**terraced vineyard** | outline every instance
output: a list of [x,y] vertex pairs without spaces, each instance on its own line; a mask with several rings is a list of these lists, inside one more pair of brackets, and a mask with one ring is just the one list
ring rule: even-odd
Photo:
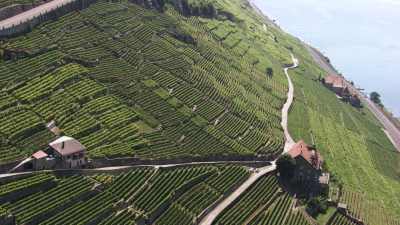
[[353,225],[358,224],[354,222],[349,219],[342,214],[337,212],[337,214],[336,212],[331,220],[328,225]]
[[[18,224],[84,224],[88,223],[111,224],[136,224],[136,222],[145,221],[156,224],[176,224],[176,215],[184,216],[188,220],[182,220],[181,224],[192,224],[205,209],[221,198],[250,174],[246,167],[232,166],[202,166],[200,167],[168,168],[162,169],[143,168],[133,169],[129,171],[107,174],[65,176],[46,174],[31,175],[27,177],[4,183],[0,185],[0,190],[8,190],[2,192],[0,196],[0,207],[3,213],[12,215]],[[100,177],[112,178],[109,182],[99,183]],[[42,189],[32,189],[39,184],[42,185]]]
[[[126,171],[111,171],[100,174],[84,175],[72,175],[64,176],[40,173],[36,175],[30,175],[11,181],[4,181],[0,186],[0,190],[10,190],[0,195],[0,207],[6,215],[10,214],[14,217],[17,224],[133,224],[141,223],[152,224],[180,224],[184,225],[197,224],[206,210],[230,193],[251,174],[247,167],[221,165],[215,166],[201,166],[166,168],[139,168]],[[293,210],[293,198],[281,190],[274,174],[264,176],[258,181],[228,210],[220,216],[215,224],[237,224],[241,223],[252,224],[309,224],[298,210]],[[45,188],[40,189],[31,189],[39,183]]]
[[[319,74],[326,74],[312,64],[312,60],[304,49],[298,49],[296,56],[300,56],[301,64],[293,76],[295,91],[295,103],[289,117],[289,129],[295,140],[306,139],[309,143],[313,140],[321,151],[324,158],[328,163],[329,170],[342,182],[347,192],[354,193],[361,193],[363,197],[355,201],[352,205],[357,209],[355,213],[361,216],[363,220],[371,224],[381,223],[372,219],[381,217],[379,215],[375,216],[374,212],[380,212],[381,215],[389,220],[397,220],[400,212],[400,197],[398,193],[400,189],[399,174],[399,166],[400,155],[382,130],[379,123],[367,108],[358,110],[345,103],[338,101],[335,95],[317,81]],[[376,209],[370,206],[362,207],[356,207],[364,202],[369,202],[376,205]],[[370,219],[366,218],[368,214]]]
[[339,202],[345,203],[348,208],[348,213],[353,217],[365,222],[367,224],[377,224],[381,223],[386,224],[400,224],[393,216],[388,216],[386,210],[374,201],[370,201],[365,195],[358,193],[346,190],[344,190],[341,195]]
[[301,213],[293,209],[293,198],[281,190],[278,184],[275,176],[264,176],[259,180],[244,194],[235,202],[224,211],[220,215],[213,224],[278,224],[309,224],[309,222],[303,217]]
[[[300,67],[291,75],[295,88],[295,103],[291,109],[289,121],[290,132],[296,140],[303,139],[308,143],[315,143],[325,159],[334,178],[343,184],[345,191],[335,197],[334,201],[348,203],[349,214],[371,224],[397,225],[400,206],[399,162],[400,158],[371,113],[367,109],[356,110],[338,101],[334,95],[314,80],[324,73],[313,61],[302,44],[257,13],[246,0],[189,0],[187,7],[180,7],[175,0],[165,1],[116,1],[96,0],[83,9],[70,12],[42,23],[24,34],[0,41],[0,170],[6,171],[37,150],[43,149],[57,137],[45,126],[53,120],[61,133],[79,140],[87,149],[87,154],[93,164],[137,162],[173,162],[214,161],[274,160],[281,154],[285,143],[281,122],[281,109],[287,97],[288,82],[282,68],[292,63],[291,52],[300,60]],[[205,166],[193,165],[166,168],[160,167],[137,168],[126,171],[84,171],[80,174],[62,172],[21,175],[14,179],[0,177],[0,224],[7,218],[15,219],[16,224],[186,224],[198,224],[207,213],[257,170],[240,166],[227,165]],[[260,178],[216,218],[213,224],[312,224],[294,197],[282,189],[274,173]],[[346,216],[336,213],[330,220],[330,224],[351,224]],[[8,5],[11,1],[2,1],[0,5]]]
[[[289,51],[276,42],[268,44],[268,48],[250,47],[255,38],[268,43],[268,36],[264,37],[248,31],[251,25],[240,26],[226,19],[209,19],[198,16],[183,16],[170,6],[162,13],[123,1],[118,2],[99,1],[83,10],[72,12],[54,21],[45,22],[24,35],[4,41],[1,45],[3,60],[0,64],[0,102],[2,149],[8,149],[0,163],[13,162],[44,146],[54,137],[45,128],[45,124],[54,120],[62,132],[79,140],[87,147],[90,158],[134,157],[144,159],[172,159],[186,157],[209,157],[220,155],[239,157],[244,156],[273,158],[281,152],[283,147],[283,135],[280,123],[280,110],[286,98],[287,82],[282,73],[282,65],[289,62]],[[225,2],[214,2],[215,6],[222,10],[227,7]],[[266,77],[266,67],[274,69],[274,76]],[[239,50],[243,44],[248,46],[246,53]],[[185,41],[181,36],[191,37],[192,41]],[[227,40],[241,43],[236,45]]]

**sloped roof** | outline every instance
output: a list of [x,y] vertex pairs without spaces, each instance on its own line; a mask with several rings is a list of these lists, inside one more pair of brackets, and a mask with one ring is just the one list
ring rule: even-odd
[[319,152],[315,149],[308,145],[302,140],[301,140],[293,146],[291,150],[288,153],[292,158],[301,157],[305,160],[314,168],[318,170],[321,169],[322,163],[323,163],[323,159]]
[[48,154],[41,150],[36,152],[32,155],[33,158],[38,159],[46,158],[48,155]]
[[80,152],[84,151],[86,148],[77,140],[73,138],[65,136],[63,136],[50,143],[49,146],[59,153],[60,155],[64,156],[69,155]]
[[325,83],[330,84],[334,87],[343,88],[347,88],[346,82],[345,81],[343,77],[334,75],[328,75],[328,76],[323,79],[325,79]]

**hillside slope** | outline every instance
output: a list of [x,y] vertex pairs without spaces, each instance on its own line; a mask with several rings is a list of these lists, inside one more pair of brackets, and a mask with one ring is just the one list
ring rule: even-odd
[[[1,42],[0,83],[0,165],[7,167],[43,148],[56,137],[44,125],[54,120],[64,134],[76,138],[87,147],[89,156],[95,163],[115,159],[128,158],[132,160],[183,160],[252,159],[273,160],[282,152],[285,142],[281,125],[281,110],[286,100],[288,84],[282,68],[292,63],[291,52],[300,60],[300,67],[291,73],[295,91],[295,101],[290,113],[289,127],[294,140],[304,139],[309,143],[314,142],[321,151],[333,176],[342,182],[346,191],[359,197],[353,201],[350,197],[341,199],[349,204],[353,213],[372,224],[386,215],[374,216],[375,206],[381,205],[390,219],[400,214],[400,163],[400,157],[371,113],[366,108],[359,111],[340,101],[328,90],[315,80],[326,73],[313,60],[301,42],[273,25],[267,23],[263,17],[257,14],[247,1],[237,0],[185,1],[131,1],[112,2],[100,0],[86,8],[41,24],[28,33]],[[264,211],[250,222],[264,221],[271,211]],[[294,222],[298,220],[307,223],[300,214],[286,213]],[[288,196],[282,196],[279,202],[287,207],[292,203]],[[171,217],[183,209],[176,205],[169,212]],[[218,219],[230,221],[228,211]],[[107,195],[103,197],[113,203],[118,201]],[[372,204],[357,205],[365,199]],[[166,224],[172,221],[166,216],[162,219]]]
[[[216,19],[182,16],[170,7],[163,13],[153,10],[146,10],[132,3],[113,3],[100,1],[84,10],[71,13],[56,20],[41,25],[25,35],[5,41],[2,46],[6,61],[0,64],[2,93],[2,115],[3,163],[16,160],[46,144],[53,137],[45,128],[45,124],[53,119],[64,133],[78,139],[87,147],[92,158],[107,157],[133,157],[149,159],[213,156],[217,155],[238,156],[258,156],[272,157],[282,150],[284,140],[280,123],[280,111],[286,97],[287,82],[281,69],[282,65],[291,63],[289,51],[280,43],[272,32],[250,31],[258,28],[250,23],[229,21],[222,14]],[[267,69],[272,72],[270,76],[265,75]]]
[[322,152],[328,168],[346,189],[358,197],[354,199],[350,205],[360,207],[363,215],[359,216],[370,224],[379,224],[382,217],[378,215],[370,217],[371,213],[380,211],[382,207],[393,215],[400,215],[400,198],[398,194],[400,189],[400,155],[384,132],[380,123],[366,107],[359,110],[337,99],[335,94],[323,86],[317,81],[319,76],[324,76],[326,72],[318,68],[305,48],[295,54],[302,62],[293,77],[295,89],[295,102],[289,117],[289,129],[296,140],[305,139],[310,143],[314,142]]

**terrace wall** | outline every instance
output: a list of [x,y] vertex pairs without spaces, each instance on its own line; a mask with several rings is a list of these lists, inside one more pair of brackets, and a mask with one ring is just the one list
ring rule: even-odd
[[0,28],[0,39],[3,39],[19,35],[30,31],[36,26],[43,22],[50,20],[54,20],[68,13],[76,10],[80,10],[86,8],[91,4],[96,2],[98,0],[74,0],[63,4],[56,8],[47,12],[44,12],[39,15],[11,27]]
[[120,166],[151,165],[160,165],[175,164],[203,162],[235,162],[237,163],[242,162],[242,164],[251,166],[255,167],[259,167],[269,165],[270,161],[276,159],[277,155],[260,156],[248,155],[238,155],[240,156],[232,155],[222,155],[218,156],[194,157],[185,157],[174,159],[162,159],[148,160],[136,158],[135,157],[117,158],[110,159],[106,158],[101,158],[93,159],[91,165],[95,168]]

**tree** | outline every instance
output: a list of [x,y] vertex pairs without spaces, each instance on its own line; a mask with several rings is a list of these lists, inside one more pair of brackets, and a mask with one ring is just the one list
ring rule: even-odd
[[274,73],[272,68],[270,67],[269,66],[266,70],[266,73],[269,78],[272,78],[273,74]]
[[376,92],[372,92],[371,94],[370,92],[370,100],[377,104],[381,106],[383,106],[380,98],[381,96],[380,94]]
[[295,168],[296,166],[296,161],[290,155],[286,154],[285,154],[278,158],[278,159],[276,163],[278,172],[279,172],[282,178],[286,179],[290,179],[293,177]]
[[306,211],[311,215],[315,217],[319,214],[321,213],[325,213],[327,211],[327,207],[328,208],[326,199],[323,198],[319,196],[320,197],[315,197],[310,199],[307,203]]

